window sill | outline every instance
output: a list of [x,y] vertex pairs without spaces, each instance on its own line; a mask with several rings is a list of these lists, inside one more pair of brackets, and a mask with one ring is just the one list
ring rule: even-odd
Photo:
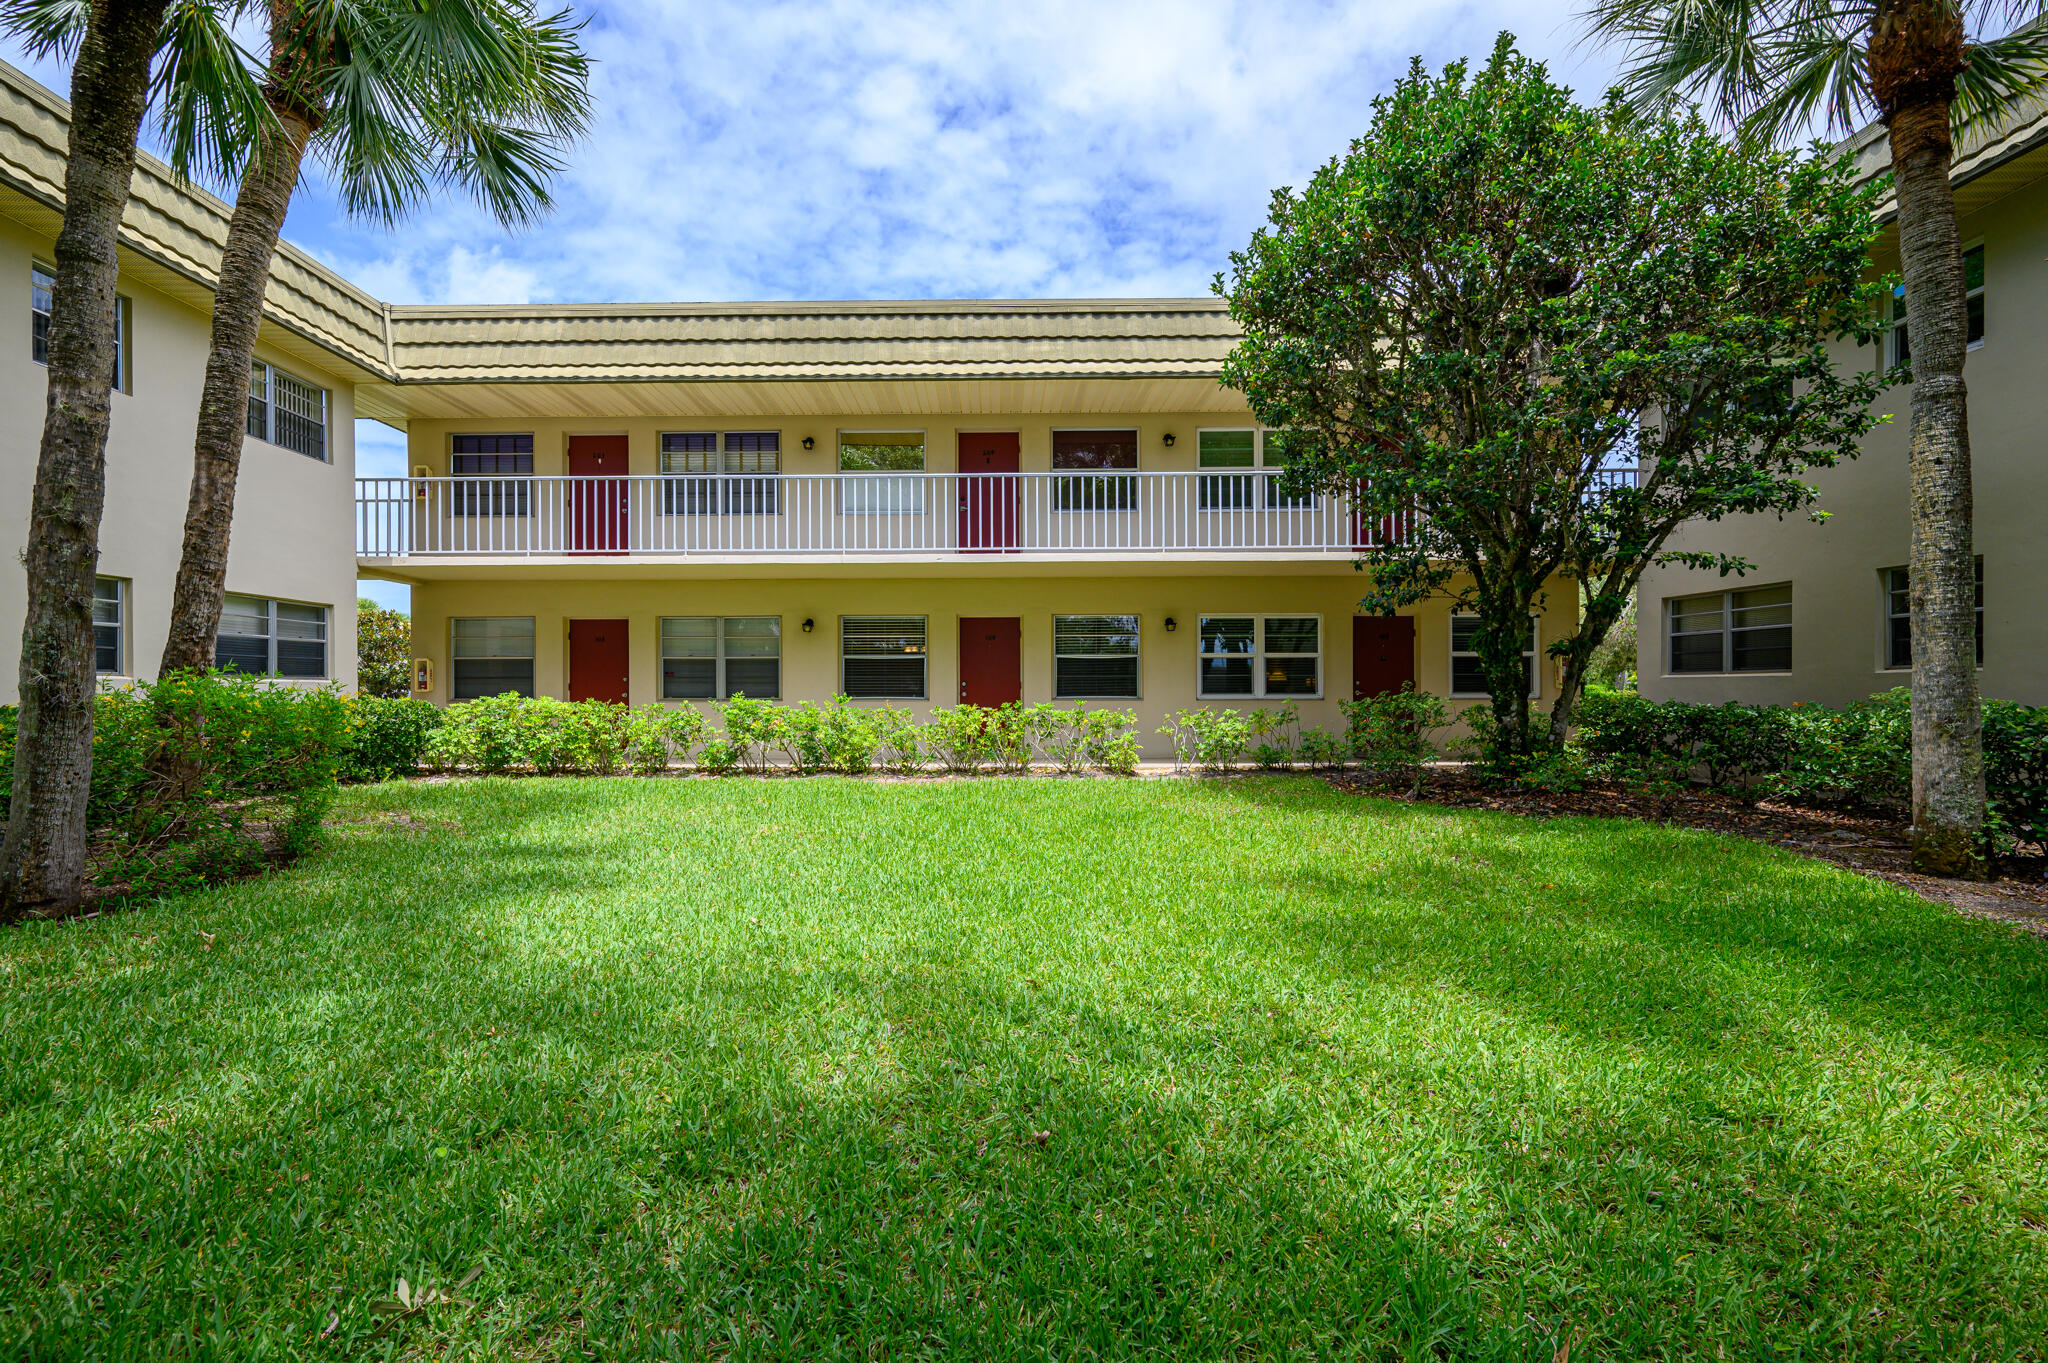
[[1660,674],[1663,680],[1683,680],[1699,678],[1779,678],[1790,677],[1795,674],[1789,670],[1777,671],[1725,671],[1682,673],[1668,673]]

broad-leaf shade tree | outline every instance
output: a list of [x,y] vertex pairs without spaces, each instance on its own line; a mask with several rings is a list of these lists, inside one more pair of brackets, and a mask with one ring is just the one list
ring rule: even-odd
[[[1856,455],[1882,375],[1839,372],[1828,356],[1831,342],[1875,337],[1878,282],[1866,278],[1874,187],[1856,187],[1836,160],[1739,146],[1715,134],[1696,113],[1643,115],[1614,100],[1586,108],[1503,36],[1483,70],[1455,62],[1434,76],[1417,64],[1375,107],[1370,129],[1299,191],[1277,191],[1268,222],[1215,282],[1244,334],[1223,369],[1263,424],[1286,432],[1296,484],[1359,499],[1363,521],[1382,530],[1360,554],[1372,584],[1362,606],[1378,613],[1443,596],[1477,617],[1474,646],[1489,687],[1495,761],[1511,771],[1562,743],[1597,648],[1678,526],[1741,514],[1811,515],[1816,494],[1803,475]],[[1533,614],[1558,583],[1585,596],[1577,631],[1545,647],[1559,678],[1546,720],[1532,709],[1528,650]],[[1728,554],[1693,548],[1683,560],[1731,573],[1748,566]]]
[[254,350],[275,248],[306,157],[323,165],[348,213],[379,225],[393,225],[444,188],[468,194],[508,226],[526,225],[547,213],[563,145],[581,133],[589,119],[588,61],[579,44],[579,22],[567,10],[543,16],[521,0],[269,0],[268,49],[262,67],[263,116],[247,121],[216,85],[175,86],[169,106],[192,114],[167,126],[170,156],[178,168],[202,167],[240,181],[223,251],[194,448],[194,470],[161,673],[209,668],[214,662]]
[[1896,195],[1901,273],[1912,328],[1910,481],[1914,864],[1934,874],[1975,877],[1986,872],[1985,799],[1976,651],[1973,501],[1964,363],[1968,340],[1967,292],[1950,176],[1955,129],[2002,113],[2048,88],[2048,34],[2039,23],[2044,0],[1597,0],[1586,12],[1594,34],[1625,47],[1624,90],[1640,108],[1678,99],[1697,100],[1748,135],[1775,143],[1815,125],[1844,134],[1872,113],[1888,130]]

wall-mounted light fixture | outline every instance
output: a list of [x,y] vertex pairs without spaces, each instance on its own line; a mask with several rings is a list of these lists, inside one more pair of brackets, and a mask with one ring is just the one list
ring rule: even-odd
[[802,621],[801,628],[802,632],[808,634],[813,632],[815,625],[814,619],[807,617]]
[[1174,446],[1176,442],[1176,436],[1170,432],[1163,435],[1162,442],[1165,447],[1170,448]]
[[808,435],[802,438],[801,445],[804,450],[809,451],[815,448],[815,438]]
[[1177,622],[1174,617],[1169,616],[1164,619],[1164,627],[1167,632],[1171,633],[1176,631],[1177,627]]

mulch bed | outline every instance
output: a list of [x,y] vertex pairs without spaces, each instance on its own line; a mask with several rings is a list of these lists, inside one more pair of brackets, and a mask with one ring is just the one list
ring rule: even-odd
[[[1655,799],[1622,787],[1591,784],[1581,791],[1556,793],[1488,786],[1460,767],[1433,767],[1424,771],[1420,801],[1441,806],[1498,810],[1536,818],[1569,817],[1629,818],[1742,836],[1831,862],[1851,871],[1889,881],[1964,914],[2006,922],[2048,938],[2048,855],[2001,858],[1991,882],[1958,882],[1911,872],[1910,845],[1905,823],[1882,813],[1802,807],[1766,801],[1753,805],[1707,791],[1685,792],[1661,808]],[[1338,787],[1381,798],[1414,800],[1408,781],[1372,773],[1342,772],[1328,778]]]

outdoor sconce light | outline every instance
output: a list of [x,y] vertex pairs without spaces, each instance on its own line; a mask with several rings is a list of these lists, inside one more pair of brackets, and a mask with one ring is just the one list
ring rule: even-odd
[[802,448],[807,451],[813,450],[816,444],[814,437],[806,435],[801,442]]
[[1163,445],[1168,448],[1172,448],[1176,442],[1176,437],[1170,432],[1163,435]]
[[813,632],[815,624],[814,619],[807,617],[802,621],[801,628],[802,632],[808,634]]
[[1167,633],[1175,632],[1177,628],[1177,623],[1174,617],[1169,616],[1164,619],[1164,627]]

